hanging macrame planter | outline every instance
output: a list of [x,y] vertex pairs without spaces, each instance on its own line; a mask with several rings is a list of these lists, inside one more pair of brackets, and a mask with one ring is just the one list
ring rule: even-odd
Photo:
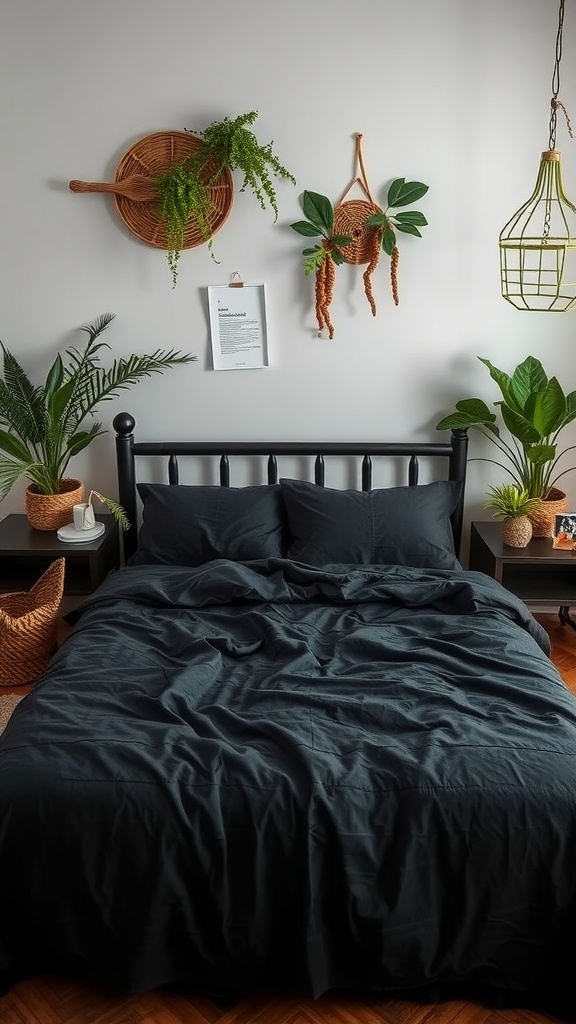
[[[373,315],[377,312],[372,287],[372,275],[378,264],[382,249],[391,257],[390,270],[392,294],[395,305],[399,304],[398,281],[397,275],[399,255],[395,233],[399,231],[422,237],[419,228],[428,224],[425,216],[418,211],[389,212],[392,208],[408,206],[428,191],[428,185],[399,178],[393,180],[388,189],[386,211],[373,200],[365,170],[361,147],[362,133],[356,133],[356,174],[349,183],[334,208],[328,198],[315,192],[303,192],[302,207],[307,220],[294,223],[290,226],[300,234],[310,238],[320,236],[322,242],[303,250],[305,274],[315,273],[315,308],[319,335],[325,328],[331,340],[335,335],[330,315],[335,279],[335,267],[344,263],[367,266],[363,274],[364,291]],[[365,198],[347,199],[347,195],[358,184]]]
[[549,147],[542,154],[535,189],[531,196],[507,222],[499,235],[501,287],[503,297],[518,309],[533,311],[564,312],[573,308],[576,303],[576,208],[563,191],[561,154],[555,149],[557,108],[561,108],[565,115],[569,133],[572,138],[570,122],[563,104],[558,100],[564,7],[564,0],[560,0],[555,66],[552,83],[553,95],[551,101]]

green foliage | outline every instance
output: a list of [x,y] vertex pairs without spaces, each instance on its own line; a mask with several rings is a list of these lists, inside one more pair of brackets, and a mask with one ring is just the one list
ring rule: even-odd
[[159,213],[166,225],[167,256],[174,287],[177,281],[179,256],[183,245],[185,226],[190,217],[196,217],[200,232],[207,242],[212,258],[214,257],[209,216],[212,205],[209,190],[224,172],[239,170],[243,175],[241,191],[250,188],[263,211],[269,205],[278,218],[277,198],[272,176],[296,183],[292,174],[282,165],[272,149],[272,142],[262,146],[248,126],[253,124],[258,116],[258,111],[251,111],[231,120],[227,117],[211,124],[202,132],[193,132],[203,138],[204,144],[192,155],[176,163],[165,172],[154,179],[159,193]]
[[514,369],[512,377],[496,367],[486,358],[477,357],[489,370],[491,378],[498,385],[502,398],[494,403],[500,414],[509,439],[501,434],[495,415],[481,398],[469,398],[457,402],[454,412],[440,420],[435,429],[439,430],[475,428],[488,437],[508,461],[509,465],[490,459],[485,459],[505,469],[521,490],[525,490],[530,498],[544,498],[558,479],[576,467],[571,467],[556,475],[554,473],[560,458],[575,446],[558,451],[558,440],[561,430],[576,418],[576,391],[565,394],[556,377],[548,378],[540,361],[530,355]]
[[306,220],[294,222],[290,226],[299,234],[309,238],[321,236],[325,242],[301,250],[304,257],[304,272],[308,275],[317,271],[329,254],[337,266],[345,262],[340,248],[349,244],[353,239],[349,236],[333,235],[334,219],[334,209],[329,199],[321,194],[309,191],[304,191],[301,197],[301,204]]
[[379,227],[382,231],[382,249],[390,256],[397,244],[396,231],[422,237],[419,228],[427,225],[427,218],[420,211],[405,211],[397,213],[389,213],[390,209],[410,205],[427,193],[429,186],[417,181],[407,181],[403,178],[396,178],[390,184],[387,195],[387,207],[384,212],[370,215],[365,222],[367,227]]
[[123,507],[115,500],[101,494],[95,490],[91,490],[87,501],[88,506],[92,506],[92,501],[94,497],[107,507],[116,520],[123,531],[127,531],[130,527],[130,521]]
[[114,318],[114,313],[104,313],[94,323],[81,328],[89,337],[83,349],[71,348],[66,351],[67,362],[58,354],[43,385],[34,385],[14,356],[2,343],[3,361],[3,376],[0,380],[0,500],[4,499],[18,479],[25,477],[35,484],[42,494],[55,494],[71,458],[87,447],[94,439],[105,432],[99,422],[83,425],[86,418],[93,414],[100,403],[117,397],[121,389],[127,389],[142,378],[162,372],[169,367],[194,361],[197,357],[174,350],[156,350],[153,354],[115,359],[108,369],[100,364],[100,351],[110,347],[98,339]]
[[527,516],[536,511],[539,503],[538,499],[529,497],[528,492],[514,484],[503,484],[496,487],[489,488],[489,496],[484,504],[484,508],[493,512],[493,517],[514,517]]

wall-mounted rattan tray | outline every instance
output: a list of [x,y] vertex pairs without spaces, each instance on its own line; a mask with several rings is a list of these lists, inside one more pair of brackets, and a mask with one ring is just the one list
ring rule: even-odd
[[[135,174],[143,174],[152,178],[168,169],[172,164],[195,153],[204,143],[200,137],[184,131],[161,131],[143,137],[131,146],[122,157],[116,170],[115,181],[121,181]],[[165,226],[159,215],[155,202],[135,202],[121,195],[115,195],[115,203],[120,217],[128,229],[142,241],[157,248],[166,248]],[[224,225],[232,207],[234,195],[233,177],[226,169],[209,189],[213,207],[207,219],[213,235]],[[185,229],[183,249],[195,247],[206,242],[195,218],[191,217]]]

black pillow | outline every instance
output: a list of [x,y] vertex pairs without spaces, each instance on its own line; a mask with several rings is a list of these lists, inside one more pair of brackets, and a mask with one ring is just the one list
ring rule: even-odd
[[428,484],[384,488],[365,492],[353,490],[337,490],[302,481],[282,479],[280,483],[287,513],[290,536],[288,555],[292,559],[314,565],[341,564],[399,564],[427,568],[460,569],[461,565],[456,557],[450,521],[450,516],[457,504],[460,491],[460,482],[439,481]]
[[147,484],[137,484],[143,504],[142,524],[139,535],[138,548],[127,564],[172,564],[186,566],[196,566],[218,558],[242,561],[272,557],[287,557],[287,532],[285,511],[279,485],[259,485],[236,488],[220,486]]

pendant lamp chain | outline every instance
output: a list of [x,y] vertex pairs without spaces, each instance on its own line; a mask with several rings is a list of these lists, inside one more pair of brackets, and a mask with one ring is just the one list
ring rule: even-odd
[[558,24],[550,110],[548,150],[542,153],[536,186],[532,195],[504,226],[499,239],[502,295],[517,308],[525,310],[562,312],[576,308],[576,207],[564,195],[560,152],[556,151],[557,109],[563,110],[570,138],[573,134],[566,108],[559,98],[565,0],[559,0]]

